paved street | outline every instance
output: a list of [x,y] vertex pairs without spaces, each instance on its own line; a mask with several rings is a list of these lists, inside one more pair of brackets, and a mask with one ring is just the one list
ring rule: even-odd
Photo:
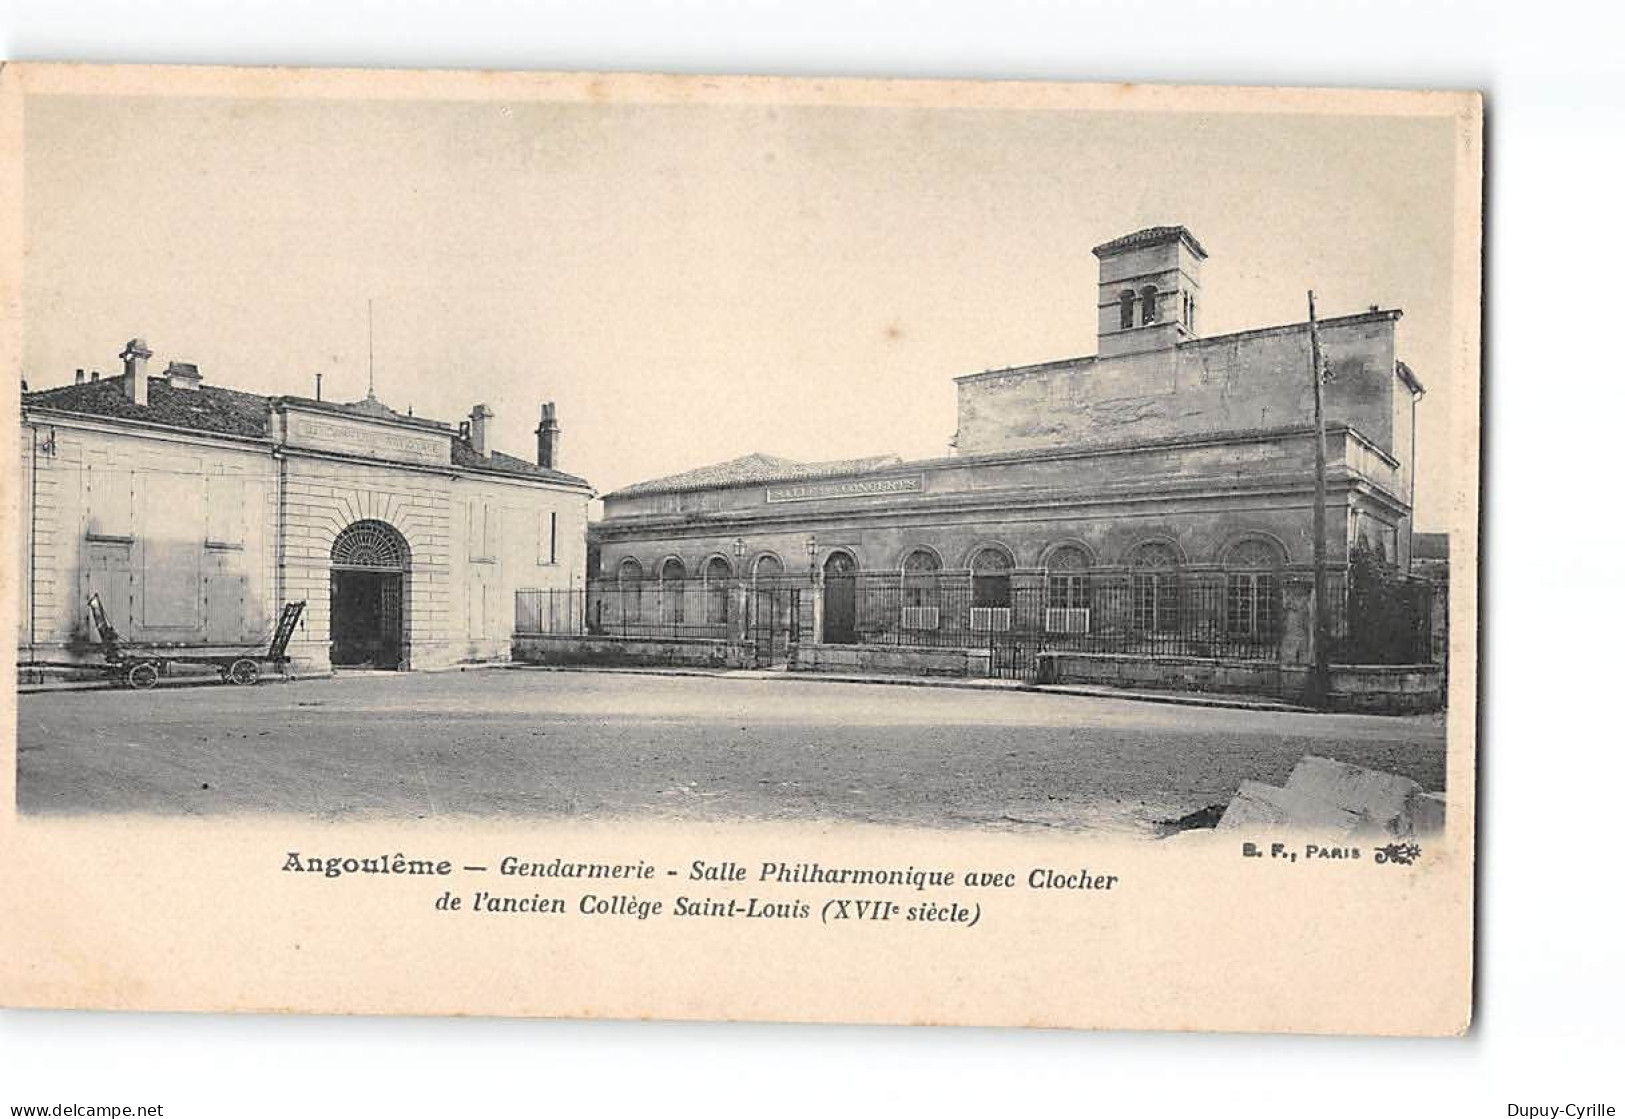
[[1280,783],[1305,752],[1398,771],[1435,790],[1444,784],[1443,717],[1388,717],[1226,710],[1010,691],[911,687],[785,679],[746,679],[513,669],[437,674],[355,676],[252,687],[208,686],[19,696],[18,800],[25,813],[104,811],[197,814],[273,811],[336,819],[363,815],[644,816],[690,819],[854,820],[911,826],[1056,827],[1150,832],[1150,823],[1228,800],[1243,778]]

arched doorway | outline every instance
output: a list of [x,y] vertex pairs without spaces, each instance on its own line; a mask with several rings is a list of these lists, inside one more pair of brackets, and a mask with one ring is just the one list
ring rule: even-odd
[[391,670],[407,667],[407,647],[404,611],[407,578],[410,568],[410,550],[404,537],[392,526],[377,520],[361,520],[340,532],[331,550],[330,631],[330,661],[334,667],[368,667]]
[[835,550],[827,558],[823,567],[823,642],[835,644],[851,644],[857,641],[856,618],[857,561],[849,552]]

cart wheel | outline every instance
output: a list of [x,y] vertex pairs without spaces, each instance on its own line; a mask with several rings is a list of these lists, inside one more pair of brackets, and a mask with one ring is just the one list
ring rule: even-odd
[[258,682],[261,672],[259,664],[253,660],[245,658],[237,660],[230,665],[229,676],[231,682],[240,685],[252,685]]
[[127,684],[133,689],[142,690],[150,689],[156,685],[159,673],[156,665],[150,662],[141,662],[131,667],[128,671],[125,678]]

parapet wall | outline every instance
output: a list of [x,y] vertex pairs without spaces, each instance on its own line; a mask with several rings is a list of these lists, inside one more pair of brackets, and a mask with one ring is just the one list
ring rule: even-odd
[[[1306,323],[1180,342],[1163,348],[1109,357],[1082,358],[958,378],[958,451],[969,455],[1069,445],[1160,439],[1308,424],[1312,421],[1313,397]],[[1409,449],[1395,444],[1395,311],[1379,311],[1326,321],[1320,330],[1328,377],[1325,394],[1327,422],[1353,427],[1387,455]]]
[[691,638],[627,637],[560,635],[515,635],[512,641],[512,660],[530,664],[571,665],[688,667],[719,669],[737,669],[754,667],[756,649],[749,643]]

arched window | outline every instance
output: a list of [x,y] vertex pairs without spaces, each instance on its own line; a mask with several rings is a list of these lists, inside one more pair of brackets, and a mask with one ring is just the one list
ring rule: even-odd
[[713,556],[706,563],[703,569],[707,624],[725,625],[729,614],[729,597],[732,580],[732,569],[727,560],[720,556]]
[[624,557],[616,568],[616,597],[618,601],[620,618],[625,622],[635,622],[641,620],[641,603],[643,572],[641,563],[633,557]]
[[1120,329],[1131,329],[1134,325],[1134,316],[1136,300],[1135,293],[1131,290],[1124,290],[1119,297],[1120,321]]
[[332,565],[339,568],[396,571],[406,571],[410,562],[409,547],[404,537],[392,525],[376,520],[362,520],[353,523],[339,534],[332,545],[330,556]]
[[1010,604],[1010,581],[1013,564],[1007,553],[998,547],[986,547],[976,553],[971,560],[973,607],[998,608],[1008,608]]
[[823,568],[826,579],[831,578],[841,578],[850,579],[856,576],[858,569],[857,560],[848,552],[843,550],[831,551],[824,562]]
[[941,596],[940,583],[941,559],[930,549],[919,548],[912,551],[904,558],[902,569],[903,608],[901,621],[904,629],[931,630],[938,628],[940,617],[939,609]]
[[1135,628],[1141,632],[1165,632],[1178,629],[1179,603],[1177,572],[1179,556],[1172,546],[1163,542],[1148,542],[1138,546],[1132,554],[1133,618]]
[[666,624],[679,625],[684,621],[684,598],[686,570],[681,560],[676,557],[668,557],[659,568],[659,597],[661,605],[661,621]]
[[1089,557],[1080,547],[1065,544],[1051,552],[1045,564],[1046,580],[1046,606],[1053,610],[1081,610],[1090,607],[1091,590],[1088,577]]
[[1141,289],[1141,317],[1142,325],[1148,325],[1157,321],[1157,290],[1155,286],[1147,286]]
[[754,579],[761,582],[776,580],[784,574],[783,562],[774,554],[763,554],[756,559],[753,570]]
[[972,588],[971,629],[983,632],[1008,631],[1011,623],[1011,573],[1013,564],[1008,553],[997,547],[984,547],[971,558]]
[[1279,570],[1284,558],[1278,545],[1259,539],[1246,539],[1227,550],[1223,562],[1226,573],[1226,629],[1232,636],[1271,641],[1279,634],[1280,602]]

